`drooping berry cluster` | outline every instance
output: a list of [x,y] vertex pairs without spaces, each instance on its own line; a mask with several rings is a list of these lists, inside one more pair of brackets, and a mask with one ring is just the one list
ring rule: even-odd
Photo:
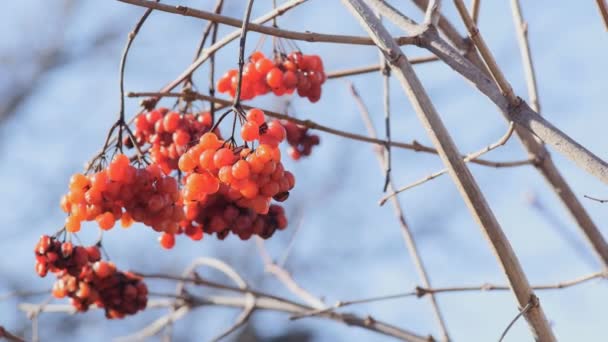
[[[99,250],[95,247],[86,247],[75,246],[70,242],[61,242],[47,235],[42,235],[35,247],[36,262],[35,267],[38,276],[45,277],[49,271],[55,273],[64,270],[69,274],[74,275],[78,275],[80,271],[88,262],[99,260]],[[96,254],[98,259],[94,260],[90,259],[94,258]]]
[[281,123],[286,131],[286,140],[290,146],[288,153],[291,158],[298,161],[303,156],[308,156],[311,154],[313,146],[319,145],[320,139],[318,135],[309,133],[308,127],[294,123],[294,122],[283,120]]
[[[318,101],[321,96],[321,86],[326,80],[322,59],[317,55],[305,55],[298,51],[285,55],[276,55],[274,61],[268,58],[260,51],[256,51],[250,57],[243,70],[240,98],[246,100],[272,92],[279,97],[285,94],[292,94],[296,89],[299,96],[308,98],[313,103]],[[238,86],[238,73],[237,69],[231,69],[222,76],[217,84],[217,90],[222,93],[228,93],[234,97]]]
[[53,287],[53,295],[57,298],[71,297],[73,307],[78,311],[87,311],[90,305],[94,304],[105,310],[106,317],[110,319],[119,319],[145,309],[147,302],[148,289],[141,278],[129,272],[118,271],[112,262],[98,261],[83,267],[78,277],[64,272],[58,273],[58,278]]
[[107,168],[87,176],[80,174],[72,175],[69,186],[69,192],[62,198],[61,205],[63,210],[70,214],[66,220],[65,228],[69,232],[79,232],[82,221],[90,221],[95,220],[101,229],[108,230],[114,227],[116,221],[121,220],[123,227],[128,227],[135,221],[144,223],[157,231],[174,232],[178,229],[178,223],[183,217],[183,210],[181,205],[178,184],[175,178],[164,175],[158,164],[151,164],[145,168],[139,169],[132,166],[128,157],[122,154],[117,154]]
[[43,235],[35,247],[36,265],[36,271],[41,277],[45,277],[49,271],[57,275],[57,279],[53,286],[52,295],[57,298],[69,297],[77,311],[85,311],[93,304],[105,309],[106,317],[112,319],[135,313],[145,308],[147,303],[147,287],[140,278],[128,272],[117,271],[113,263],[101,261],[101,254],[97,246],[82,247],[78,246],[74,247],[70,242],[60,242],[53,237]]
[[159,108],[148,112],[140,114],[135,120],[135,135],[137,142],[140,146],[150,144],[149,153],[152,161],[160,166],[166,174],[173,170],[177,170],[177,163],[180,157],[189,147],[191,142],[197,142],[201,135],[210,130],[212,126],[212,119],[210,113],[206,112],[197,115],[189,114],[181,114],[177,112],[170,111],[166,108]]
[[[287,199],[289,192],[295,185],[295,178],[291,172],[285,170],[281,162],[281,156],[278,144],[285,139],[286,134],[282,125],[277,120],[266,124],[264,113],[258,109],[251,109],[246,116],[247,122],[242,126],[241,135],[245,141],[257,141],[261,144],[254,150],[247,147],[237,147],[220,139],[213,133],[206,133],[200,138],[200,142],[189,150],[180,158],[179,167],[185,174],[182,192],[186,221],[181,224],[183,232],[190,236],[198,237],[201,230],[207,233],[215,233],[222,239],[231,231],[243,239],[248,239],[253,234],[268,237],[277,229],[286,228],[286,221],[283,209],[278,206],[271,206],[271,199],[281,202]],[[166,237],[166,247],[171,248],[174,241],[172,237]]]

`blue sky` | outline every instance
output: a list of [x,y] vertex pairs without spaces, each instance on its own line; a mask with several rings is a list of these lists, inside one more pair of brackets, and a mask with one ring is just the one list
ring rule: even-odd
[[[109,26],[125,37],[143,10],[116,2],[80,3],[65,25],[65,43],[74,61],[45,75],[29,100],[0,129],[0,175],[2,191],[0,217],[4,234],[0,246],[6,256],[0,259],[0,294],[10,290],[13,284],[25,289],[41,289],[51,285],[51,279],[38,279],[33,270],[32,248],[40,234],[54,232],[65,219],[57,204],[70,178],[99,148],[118,110],[118,64],[124,39],[116,39],[90,54],[82,55],[92,37]],[[291,226],[266,243],[273,256],[280,256],[299,222],[300,229],[286,266],[302,286],[329,302],[408,291],[420,284],[406,250],[390,205],[378,207],[383,178],[370,145],[321,133],[321,144],[309,159],[285,163],[296,175],[298,185],[285,205],[291,216]],[[603,159],[608,155],[605,142],[608,36],[594,4],[574,2],[522,2],[536,68],[543,114],[552,122]],[[472,171],[533,284],[546,284],[570,279],[600,270],[600,265],[565,210],[534,167],[498,169],[470,165]],[[435,287],[505,282],[499,266],[449,178],[444,176],[399,196]],[[255,288],[289,296],[283,287],[264,272],[253,241],[242,242],[232,237],[222,242],[209,237],[198,243],[179,238],[175,250],[161,251],[151,230],[141,226],[126,231],[115,229],[105,236],[110,257],[122,268],[179,273],[197,256],[216,256],[236,267]],[[204,22],[165,13],[153,13],[133,45],[126,70],[127,91],[155,91],[171,80],[190,63]],[[495,141],[506,131],[507,124],[493,105],[447,66],[436,63],[415,67],[461,152],[474,151]],[[0,77],[0,90],[9,89],[15,67],[26,76],[32,67],[21,55],[36,55],[63,25],[52,20],[59,9],[54,5],[30,0],[6,3],[0,17],[0,70],[11,77]],[[455,341],[494,341],[517,312],[514,298],[509,292],[445,294],[438,297],[451,334]],[[573,288],[537,293],[559,340],[591,340],[603,333],[608,287],[600,280]],[[506,75],[520,96],[527,93],[508,2],[482,2],[480,29]],[[325,83],[321,100],[315,104],[293,97],[297,115],[332,127],[365,134],[359,113],[344,81],[334,80]],[[278,19],[281,27],[295,30],[364,35],[363,30],[340,3],[312,1]],[[427,300],[411,298],[354,306],[346,310],[375,317],[422,334],[439,335]],[[314,318],[290,322],[285,314],[256,313],[252,320],[266,337],[292,329],[313,329],[316,341],[350,340],[385,341],[386,337]],[[73,339],[101,340],[130,333],[163,313],[156,310],[119,322],[105,322],[100,312],[79,316]],[[374,47],[297,43],[304,52],[322,55],[327,71],[377,63],[378,53]],[[204,307],[176,324],[177,337],[198,336],[207,340],[231,324],[237,311]],[[395,140],[429,142],[400,87],[392,80],[393,136]],[[395,149],[393,171],[396,184],[403,185],[442,168],[438,157]],[[554,160],[576,193],[608,198],[604,185],[553,152]],[[378,74],[351,77],[367,104],[378,129],[382,133],[382,80]],[[0,301],[0,323],[14,330],[27,323],[14,300]],[[485,156],[490,160],[525,159],[525,151],[515,137],[505,146]],[[219,74],[237,64],[237,46],[235,42],[217,55],[217,69]],[[583,199],[584,204],[604,234],[608,207]],[[50,314],[41,317],[41,334],[45,340],[63,339],[52,334],[62,317]],[[510,331],[507,341],[532,340],[523,320]],[[264,108],[281,109],[286,98],[267,96],[252,101]],[[228,1],[224,12],[233,17],[242,16],[244,2]],[[201,68],[194,79],[200,89],[206,89],[207,67]],[[530,195],[547,208],[552,221],[529,204]],[[271,2],[255,3],[253,18],[269,11]],[[451,2],[446,2],[445,12],[463,32]],[[408,4],[399,7],[407,14],[418,20],[423,15]],[[85,225],[82,239],[94,240],[96,228]],[[246,46],[252,51],[261,36],[251,32]],[[417,47],[404,48],[408,56],[427,55]],[[127,100],[127,113],[137,112],[138,100]],[[168,1],[209,9],[210,3]],[[154,283],[154,289],[172,291],[168,284]],[[222,26],[219,37],[234,29]],[[402,34],[389,24],[393,33]]]

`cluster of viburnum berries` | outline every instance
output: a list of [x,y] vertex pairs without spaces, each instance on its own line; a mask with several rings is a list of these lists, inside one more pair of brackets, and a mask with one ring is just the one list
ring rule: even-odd
[[[137,116],[134,123],[134,133],[122,141],[128,148],[137,145],[138,154],[143,153],[153,162],[143,166],[140,158],[137,166],[122,152],[115,155],[107,165],[98,162],[91,173],[73,175],[69,182],[69,191],[61,198],[61,207],[68,215],[64,227],[68,234],[80,232],[82,222],[95,221],[102,230],[111,230],[119,220],[123,228],[127,228],[137,221],[161,233],[159,240],[162,247],[169,249],[175,246],[175,235],[182,234],[199,241],[206,234],[214,234],[222,240],[231,232],[244,240],[256,235],[266,239],[288,226],[283,206],[271,202],[284,202],[295,185],[295,176],[282,165],[279,144],[286,140],[290,146],[289,155],[295,160],[310,154],[312,146],[319,144],[319,137],[308,133],[306,127],[285,121],[268,121],[260,109],[252,109],[246,113],[239,107],[234,109],[235,118],[242,123],[240,134],[244,144],[236,145],[234,126],[231,138],[224,140],[209,113],[185,114],[162,108],[150,110]],[[146,308],[148,290],[142,280],[134,274],[117,270],[113,263],[102,260],[98,246],[81,247],[44,235],[35,247],[37,273],[43,278],[50,272],[58,276],[52,291],[56,298],[70,297],[77,311],[85,311],[93,304],[105,308],[107,318],[120,318]],[[322,61],[318,56],[295,53],[271,61],[259,52],[255,52],[243,72],[242,100],[273,91],[277,95],[295,92],[315,103],[320,97],[322,84],[325,80]],[[218,91],[234,94],[239,81],[235,71],[231,71],[219,81]]]
[[[320,57],[316,55],[305,55],[298,51],[287,55],[277,54],[273,60],[269,59],[261,51],[256,51],[249,58],[249,62],[244,65],[241,88],[240,98],[246,100],[272,92],[276,95],[292,94],[296,89],[299,96],[308,98],[313,103],[318,101],[321,96],[321,86],[326,80],[323,63]],[[238,73],[237,69],[231,69],[222,76],[217,84],[217,90],[222,93],[228,93],[234,97],[238,88]]]
[[71,242],[61,242],[54,238],[44,234],[35,247],[36,265],[36,271],[41,277],[45,277],[49,271],[55,274],[57,278],[52,290],[53,296],[57,298],[69,297],[74,307],[79,311],[86,311],[93,304],[100,308],[104,308],[107,318],[114,319],[134,314],[146,308],[148,291],[144,282],[137,276],[131,273],[117,270],[114,264],[110,262],[102,261],[98,246],[81,247],[73,246]]

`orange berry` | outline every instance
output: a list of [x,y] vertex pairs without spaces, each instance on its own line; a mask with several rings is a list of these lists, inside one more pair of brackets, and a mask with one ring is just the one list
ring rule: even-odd
[[173,134],[172,138],[176,145],[181,146],[185,146],[189,144],[191,137],[187,132],[181,129],[177,129]]
[[234,162],[235,157],[233,151],[228,148],[222,148],[215,152],[213,160],[214,162],[215,167],[220,168],[227,165],[232,165]]
[[238,160],[232,167],[232,176],[237,179],[244,179],[248,177],[250,173],[250,171],[249,164],[244,160]]
[[259,158],[262,163],[265,163],[271,160],[272,160],[272,147],[268,145],[262,144],[255,150],[255,155]]
[[250,55],[249,59],[254,63],[261,59],[265,58],[265,56],[263,52],[259,51],[255,51]]
[[98,261],[93,264],[93,270],[95,274],[96,275],[100,278],[105,278],[113,274],[116,270],[114,263],[102,261]]
[[219,180],[209,172],[202,173],[197,173],[191,174],[188,178],[186,185],[189,189],[191,191],[196,194],[198,193],[211,194],[216,193],[219,189]]
[[240,192],[243,196],[244,197],[248,199],[252,199],[256,197],[258,195],[259,189],[256,183],[250,180],[247,180],[245,184],[241,187]]
[[242,126],[241,131],[241,136],[244,141],[253,141],[259,138],[259,126],[256,122],[248,121]]
[[247,121],[257,123],[255,124],[262,125],[265,121],[265,116],[263,111],[259,109],[255,108],[251,109],[247,113],[246,117]]
[[165,249],[171,249],[174,247],[175,243],[175,234],[163,233],[159,238],[159,242],[161,246]]
[[255,69],[261,74],[263,75],[268,73],[274,66],[274,64],[270,59],[266,58],[261,58],[255,62]]
[[274,67],[267,73],[266,78],[266,82],[270,87],[275,88],[279,88],[283,86],[283,72],[278,68]]
[[82,190],[89,185],[89,180],[85,175],[78,173],[73,175],[70,179],[69,188],[71,190]]
[[65,227],[68,232],[74,233],[80,231],[81,225],[81,221],[76,218],[77,217],[72,216],[68,216],[65,223]]
[[282,124],[277,120],[274,120],[269,123],[268,122],[268,127],[266,133],[274,138],[279,142],[283,141],[285,139],[286,135],[286,131]]
[[218,175],[218,179],[219,177],[220,181],[226,184],[230,184],[233,181],[232,168],[231,166],[224,166],[219,170]]
[[96,220],[100,228],[104,230],[107,230],[112,229],[115,223],[115,218],[112,212],[106,212],[96,217]]
[[220,147],[221,147],[222,143],[218,138],[216,134],[212,133],[206,133],[201,136],[200,141],[201,146],[204,150],[211,149],[216,149]]
[[129,228],[134,222],[133,218],[131,216],[128,212],[125,212],[121,217],[121,226],[124,228]]
[[178,162],[178,169],[184,172],[190,172],[194,170],[198,165],[197,161],[193,159],[191,154],[187,153],[184,153],[180,158]]
[[163,122],[163,127],[165,131],[170,133],[175,132],[178,127],[180,123],[181,117],[180,119],[180,114],[176,112],[170,112],[164,117]]

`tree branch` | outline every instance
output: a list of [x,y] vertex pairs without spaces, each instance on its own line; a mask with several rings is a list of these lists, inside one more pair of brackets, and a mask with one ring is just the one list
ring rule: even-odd
[[[535,164],[544,177],[550,184],[557,195],[575,219],[589,242],[603,263],[604,267],[608,267],[608,245],[599,230],[553,162],[545,146],[527,128],[517,125],[516,132],[531,156],[540,159],[540,163]],[[471,61],[461,54],[432,30],[426,30],[421,44],[436,55],[453,69],[464,77],[498,106],[507,120],[514,121],[511,114],[511,109],[495,83],[479,69]],[[390,18],[400,27],[405,30],[410,29],[411,23],[409,19],[381,0],[370,0],[383,14],[390,13]]]
[[[301,119],[265,109],[263,110],[267,116],[282,120],[286,120],[314,129],[349,139],[385,146],[389,143],[385,140],[372,138],[354,133],[348,132],[325,126],[308,119]],[[390,146],[397,148],[412,150],[412,151],[433,154],[437,154],[437,150],[429,146],[424,145],[414,140],[410,143],[390,141]],[[498,162],[479,159],[471,160],[471,163],[485,166],[498,168],[503,167],[516,167],[532,163],[531,159],[503,162]],[[131,97],[182,97],[185,93],[155,92],[129,92],[126,96]],[[200,100],[214,102],[224,106],[229,106],[232,104],[230,101],[194,92],[188,92],[186,96],[191,96]],[[255,107],[245,105],[240,105],[247,110]]]
[[[372,40],[366,37],[351,36],[345,35],[334,35],[309,32],[298,32],[280,29],[270,26],[265,26],[253,23],[248,23],[248,30],[270,35],[276,37],[280,37],[293,40],[298,40],[310,42],[320,42],[359,45],[374,45]],[[211,12],[193,9],[185,6],[173,6],[155,2],[151,0],[118,0],[118,1],[138,6],[155,9],[164,12],[172,13],[211,21],[235,27],[241,27],[243,23],[241,20],[216,14]],[[411,37],[397,37],[396,42],[400,45],[416,44],[416,40]]]
[[[410,99],[419,118],[439,152],[440,157],[448,168],[450,174],[469,209],[489,241],[508,279],[519,304],[523,308],[534,295],[521,266],[508,241],[466,165],[460,158],[460,154],[407,59],[400,50],[384,27],[377,19],[369,8],[360,0],[343,0],[377,44],[391,64],[392,70]],[[534,335],[542,341],[552,341],[556,340],[540,305],[531,309],[526,315],[528,321]]]
[[[397,198],[391,198],[391,202],[400,227],[401,233],[411,259],[415,267],[421,282],[425,287],[431,287],[431,284],[426,267],[418,250],[418,247],[410,228],[406,220],[404,212],[400,202]],[[366,106],[354,85],[350,82],[349,87],[351,92],[360,109],[361,116],[370,137],[376,138],[377,134]],[[434,295],[430,294],[429,298],[433,312],[441,331],[443,341],[450,341],[445,320]],[[381,148],[377,148],[373,150],[379,162],[380,169],[383,169],[385,162],[385,156]],[[394,182],[390,178],[387,189],[390,192],[395,192],[395,187]]]

